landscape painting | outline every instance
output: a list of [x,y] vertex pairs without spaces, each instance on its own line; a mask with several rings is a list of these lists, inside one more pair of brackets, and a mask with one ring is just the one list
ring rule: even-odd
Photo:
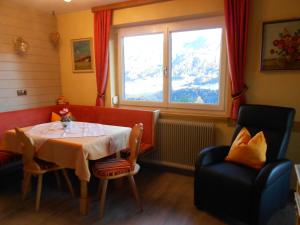
[[73,72],[93,72],[93,68],[92,51],[92,40],[93,39],[90,38],[86,39],[79,39],[73,40],[71,41],[72,47],[72,56],[73,68]]
[[261,56],[261,70],[300,70],[300,19],[294,19],[292,20],[286,20],[267,22],[263,23],[262,51]]

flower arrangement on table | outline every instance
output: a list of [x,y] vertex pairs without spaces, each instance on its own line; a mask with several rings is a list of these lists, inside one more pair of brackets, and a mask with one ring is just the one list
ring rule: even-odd
[[275,48],[270,50],[271,55],[276,54],[287,63],[292,63],[296,61],[300,61],[300,29],[298,29],[292,36],[289,31],[285,28],[283,33],[279,33],[279,39],[275,39],[272,44],[276,47]]
[[61,121],[64,128],[67,128],[70,122],[74,120],[73,116],[72,115],[69,111],[68,108],[63,108],[63,109],[59,111],[60,117],[61,115],[61,120],[59,121]]

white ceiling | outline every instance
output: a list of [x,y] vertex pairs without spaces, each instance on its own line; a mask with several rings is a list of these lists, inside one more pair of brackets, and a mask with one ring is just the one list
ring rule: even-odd
[[63,0],[12,0],[11,1],[24,5],[28,7],[32,7],[38,9],[42,11],[50,12],[55,11],[56,14],[60,14],[73,12],[82,10],[86,10],[91,8],[95,6],[105,5],[114,3],[128,1],[126,0],[72,0],[72,1],[68,3]]

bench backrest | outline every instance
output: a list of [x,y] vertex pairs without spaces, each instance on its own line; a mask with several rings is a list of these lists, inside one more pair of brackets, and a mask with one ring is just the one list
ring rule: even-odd
[[0,115],[0,140],[2,139],[4,134],[7,130],[16,128],[17,127],[23,127],[35,125],[37,124],[49,122],[51,118],[51,113],[52,111],[56,111],[60,107],[56,106],[47,106],[45,107],[36,108],[30,109],[13,111],[5,112],[1,112]]
[[51,119],[51,112],[55,112],[58,113],[63,107],[67,107],[77,121],[86,122],[92,122],[105,124],[110,125],[133,127],[137,123],[143,123],[144,129],[142,140],[142,147],[144,143],[149,146],[154,146],[154,135],[155,125],[158,115],[158,111],[142,110],[121,109],[113,108],[105,108],[93,106],[69,105],[66,106],[62,105],[56,105],[54,106],[50,106],[38,108],[14,111],[8,112],[4,112],[0,113],[0,139],[2,139],[4,134],[6,130],[13,129],[16,127],[22,127],[35,125],[37,124],[49,122]]
[[111,108],[107,108],[92,106],[86,106],[70,105],[68,108],[72,114],[78,121],[87,122],[94,122],[103,124],[120,126],[133,127],[137,123],[143,123],[144,129],[142,140],[143,143],[154,144],[154,136],[153,138],[156,117],[157,111],[138,110],[124,109]]

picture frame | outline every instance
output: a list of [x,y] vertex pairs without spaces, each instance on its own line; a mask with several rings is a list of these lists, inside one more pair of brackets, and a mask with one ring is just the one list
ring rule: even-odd
[[263,23],[262,40],[261,61],[261,65],[260,69],[263,71],[274,70],[300,70],[300,18],[296,18],[298,19],[281,20],[266,22]]
[[72,39],[71,42],[72,62],[72,69],[74,73],[87,73],[92,72],[94,71],[93,66],[93,53],[92,38],[84,38],[80,39]]

